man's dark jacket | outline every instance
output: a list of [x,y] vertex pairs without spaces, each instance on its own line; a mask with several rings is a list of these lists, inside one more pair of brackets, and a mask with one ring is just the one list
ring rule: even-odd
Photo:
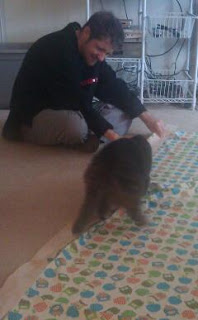
[[80,24],[73,22],[60,31],[54,32],[43,37],[36,41],[27,52],[14,84],[10,105],[10,113],[3,129],[3,136],[8,139],[20,139],[20,128],[22,124],[31,126],[33,117],[39,113],[42,109],[67,110],[80,110],[84,117],[88,126],[98,137],[102,136],[107,129],[113,128],[111,124],[104,119],[92,106],[92,100],[94,96],[104,102],[112,104],[126,112],[132,119],[140,115],[145,109],[136,95],[129,91],[123,80],[116,78],[116,74],[106,62],[98,62],[93,66],[87,66],[78,51],[77,40],[75,31],[80,28]]

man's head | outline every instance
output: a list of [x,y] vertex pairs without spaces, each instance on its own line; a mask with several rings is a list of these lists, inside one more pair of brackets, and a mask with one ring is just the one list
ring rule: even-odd
[[103,61],[107,55],[113,52],[114,48],[118,47],[122,44],[124,37],[122,27],[118,19],[110,12],[100,11],[102,12],[97,12],[90,17],[90,18],[80,31],[77,33],[79,50],[85,61],[89,66],[93,66],[97,61]]

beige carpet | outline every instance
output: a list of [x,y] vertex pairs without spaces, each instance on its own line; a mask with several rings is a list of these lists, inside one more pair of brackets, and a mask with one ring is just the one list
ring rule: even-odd
[[0,178],[1,182],[0,187],[0,202],[1,208],[0,212],[1,218],[0,247],[1,256],[0,269],[0,285],[2,285],[8,275],[21,265],[26,262],[51,238],[66,225],[70,226],[78,211],[83,194],[82,174],[89,159],[90,155],[65,150],[64,148],[48,147],[42,147],[20,143],[14,143],[8,142],[0,138]]

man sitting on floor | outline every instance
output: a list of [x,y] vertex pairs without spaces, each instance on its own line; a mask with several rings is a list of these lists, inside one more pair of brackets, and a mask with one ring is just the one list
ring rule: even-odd
[[[163,122],[154,118],[145,108],[135,94],[129,90],[126,84],[123,80],[116,78],[116,74],[105,61],[106,54],[111,54],[116,47],[123,43],[123,31],[119,21],[111,12],[96,12],[82,28],[76,22],[68,24],[64,29],[47,35],[36,41],[27,52],[14,84],[10,106],[10,112],[2,133],[5,138],[11,140],[20,140],[42,145],[54,145],[61,144],[74,147],[78,146],[85,150],[96,152],[101,137],[105,140],[112,141],[127,133],[133,119],[139,117],[151,131],[161,137],[164,133]],[[92,102],[94,96],[104,103],[99,110],[94,109]]]

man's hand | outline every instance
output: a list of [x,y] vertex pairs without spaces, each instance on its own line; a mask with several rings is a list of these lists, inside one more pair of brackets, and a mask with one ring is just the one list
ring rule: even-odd
[[116,132],[111,129],[108,129],[104,134],[104,135],[108,140],[113,141],[119,139],[120,137]]
[[144,111],[139,117],[145,124],[150,131],[157,134],[160,138],[163,138],[165,135],[165,129],[163,121],[159,119],[155,119],[148,111]]

